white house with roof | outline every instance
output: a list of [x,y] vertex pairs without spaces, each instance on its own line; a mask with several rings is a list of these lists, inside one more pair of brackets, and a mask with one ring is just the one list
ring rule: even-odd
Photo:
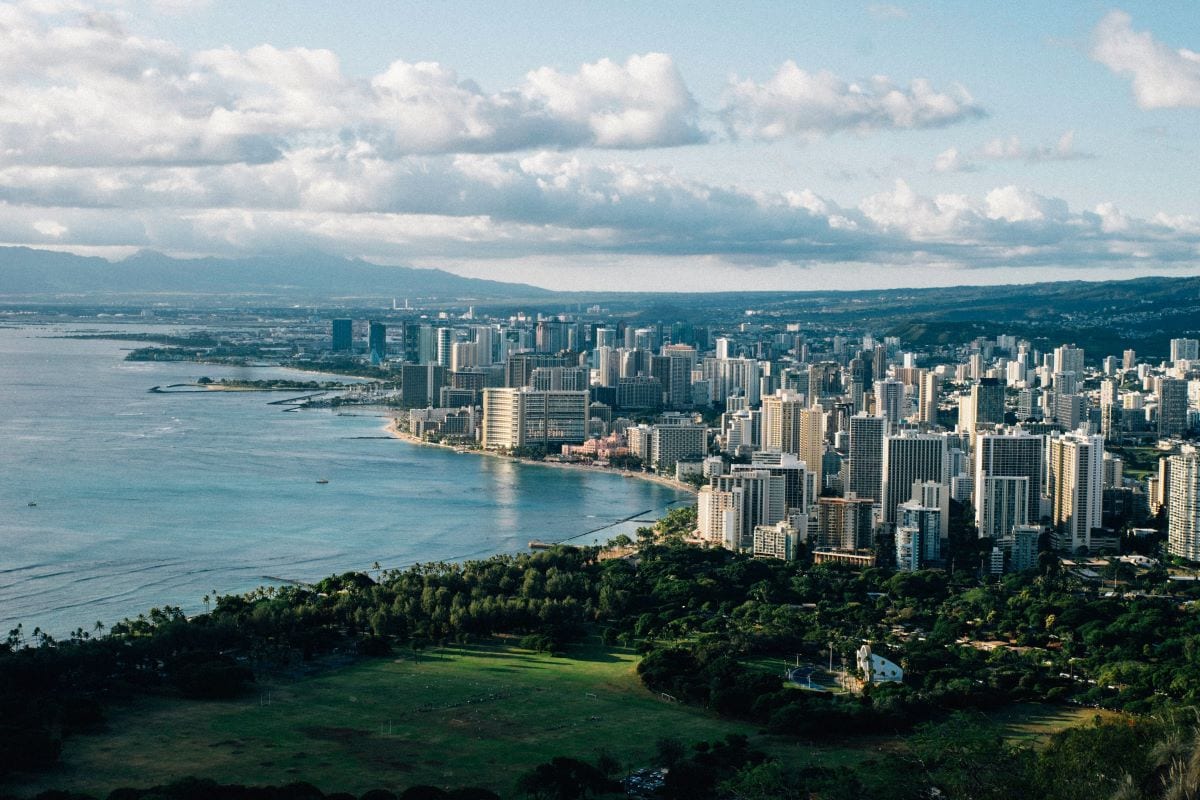
[[889,660],[872,652],[869,643],[865,643],[857,650],[857,661],[858,671],[865,683],[902,682],[903,678],[903,670],[900,666]]

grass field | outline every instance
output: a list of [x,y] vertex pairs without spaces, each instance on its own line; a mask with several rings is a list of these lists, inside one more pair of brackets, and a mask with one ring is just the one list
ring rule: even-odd
[[[68,739],[59,768],[8,789],[20,796],[51,788],[83,791],[102,797],[119,786],[149,786],[187,775],[245,784],[279,784],[305,780],[327,791],[401,790],[411,785],[485,786],[508,797],[519,774],[557,754],[593,760],[599,750],[606,749],[628,767],[645,766],[658,738],[673,737],[687,743],[720,738],[734,732],[750,735],[754,744],[791,763],[856,764],[869,752],[898,744],[882,736],[820,746],[757,734],[753,726],[722,720],[701,710],[667,702],[642,687],[634,670],[637,657],[631,652],[588,646],[574,648],[565,659],[508,647],[476,645],[422,654],[420,659],[376,659],[288,683],[264,684],[238,701],[206,702],[148,699],[112,713],[107,732]],[[1014,737],[1039,737],[1069,725],[1089,723],[1095,711],[1027,706],[1016,706],[996,718]]]
[[659,737],[675,737],[687,742],[723,737],[729,732],[754,733],[751,726],[723,721],[703,711],[663,701],[640,685],[634,670],[635,654],[596,647],[574,648],[567,659],[504,647],[472,646],[422,654],[419,661],[377,659],[288,684],[260,685],[250,696],[230,702],[191,702],[152,698],[113,714],[107,733],[68,739],[59,769],[12,788],[19,794],[32,794],[45,788],[67,788],[102,795],[119,786],[148,786],[188,774],[236,783],[275,784],[304,780],[328,791],[361,792],[371,788],[402,789],[415,784],[486,786],[507,795],[522,772],[558,754],[592,759],[604,747],[625,764],[644,764]]

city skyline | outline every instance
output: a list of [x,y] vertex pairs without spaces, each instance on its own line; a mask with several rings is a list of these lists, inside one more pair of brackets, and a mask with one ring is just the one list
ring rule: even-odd
[[1049,10],[1031,3],[968,9],[945,4],[755,5],[734,16],[713,6],[597,7],[506,5],[506,15],[469,4],[375,8],[352,3],[338,16],[303,6],[283,20],[266,4],[148,2],[18,3],[0,8],[0,72],[7,87],[0,138],[0,242],[118,258],[140,250],[233,257],[318,251],[380,263],[435,267],[473,277],[587,290],[877,288],[1194,274],[1200,237],[1195,125],[1200,96],[1200,22],[1186,5],[1069,3]]

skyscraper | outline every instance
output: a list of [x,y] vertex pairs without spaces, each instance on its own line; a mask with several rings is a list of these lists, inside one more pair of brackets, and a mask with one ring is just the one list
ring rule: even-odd
[[755,454],[751,464],[733,464],[731,472],[735,473],[750,470],[767,470],[771,475],[784,478],[785,510],[789,515],[794,512],[807,513],[810,501],[817,493],[811,483],[806,465],[795,455],[760,452]]
[[1090,436],[1072,432],[1061,436],[1052,436],[1049,441],[1047,485],[1052,507],[1051,520],[1055,527],[1055,547],[1061,551],[1075,552],[1083,548],[1092,549],[1092,530],[1101,526],[1103,483],[1103,438],[1098,435]]
[[841,394],[841,368],[836,362],[821,362],[810,366],[808,378],[808,390],[807,401],[810,406],[826,403]]
[[386,327],[384,323],[376,321],[368,321],[368,351],[372,363],[379,363],[385,360],[387,356]]
[[1167,507],[1168,519],[1168,549],[1171,554],[1192,561],[1200,561],[1200,458],[1194,448],[1187,448],[1184,453],[1170,457]]
[[882,467],[882,493],[883,519],[885,523],[895,523],[897,518],[897,506],[910,499],[914,482],[934,481],[940,484],[948,484],[947,439],[938,434],[921,434],[905,431],[898,435],[885,437]]
[[1169,378],[1163,378],[1159,384],[1158,433],[1160,437],[1179,437],[1185,435],[1188,429],[1188,381]]
[[979,426],[1000,424],[1004,422],[1005,406],[1005,388],[999,379],[983,377],[971,387],[975,425],[973,429],[978,430]]
[[888,424],[890,431],[898,427],[904,418],[905,392],[906,387],[901,381],[891,378],[874,382],[875,392],[876,416],[884,419]]
[[938,399],[941,381],[940,376],[932,370],[928,370],[921,377],[919,386],[918,407],[919,421],[931,427],[937,425]]
[[714,475],[710,480],[710,491],[740,494],[740,506],[737,513],[738,527],[736,534],[736,549],[752,549],[754,528],[759,525],[771,525],[783,520],[786,510],[786,489],[784,476],[775,476],[767,469],[752,469],[719,476]]
[[1015,526],[1026,524],[1029,514],[1027,506],[1029,495],[1028,488],[1029,478],[1024,476],[985,476],[977,478],[975,495],[976,515],[979,537],[998,541],[1010,535]]
[[523,447],[540,447],[547,450],[565,444],[579,444],[587,438],[588,391],[539,391],[526,388],[486,388],[483,393],[483,446],[488,449],[501,448],[510,450]]
[[1178,338],[1170,340],[1170,361],[1174,363],[1181,360],[1187,360],[1191,361],[1200,360],[1200,340],[1187,338]]
[[1058,373],[1073,372],[1082,380],[1084,372],[1085,355],[1084,350],[1073,345],[1062,345],[1054,350],[1053,372]]
[[818,493],[824,488],[824,475],[823,464],[825,448],[825,428],[826,416],[824,408],[819,405],[798,411],[800,432],[799,454],[809,470],[815,477]]
[[814,507],[817,520],[817,547],[824,549],[850,551],[870,549],[873,543],[872,504],[871,500],[864,500],[830,497],[819,497]]
[[1013,520],[1012,524],[1038,523],[1041,515],[1041,498],[1045,467],[1045,440],[1043,436],[1028,434],[1019,427],[1014,433],[981,435],[976,439],[975,464],[976,523],[980,536],[1005,536],[1009,531],[996,528],[1006,517],[997,518],[986,514],[981,498],[987,497],[989,491],[985,481],[990,478],[1025,478],[1026,498],[1019,505],[1025,516]]
[[452,346],[453,338],[451,329],[443,327],[436,328],[436,363],[447,368],[451,367],[452,353]]
[[762,398],[762,425],[763,449],[772,452],[799,454],[801,445],[801,412],[805,410],[805,405],[800,395],[786,390],[782,390],[773,395]]
[[849,422],[849,460],[847,484],[845,488],[848,497],[852,492],[855,497],[869,499],[877,502],[881,499],[882,479],[883,441],[887,422],[881,417],[859,414],[852,417]]
[[335,352],[343,352],[352,350],[353,344],[353,321],[350,319],[332,319],[331,344],[331,349]]

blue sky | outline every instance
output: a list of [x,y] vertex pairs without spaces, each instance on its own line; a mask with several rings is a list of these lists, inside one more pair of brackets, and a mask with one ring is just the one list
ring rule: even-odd
[[911,286],[1196,273],[1200,246],[1200,17],[1194,3],[671,3],[291,3],[149,0],[98,3],[39,0],[0,8],[0,117],[0,241],[118,257],[145,246],[177,254],[239,255],[308,249],[562,288],[695,289]]

